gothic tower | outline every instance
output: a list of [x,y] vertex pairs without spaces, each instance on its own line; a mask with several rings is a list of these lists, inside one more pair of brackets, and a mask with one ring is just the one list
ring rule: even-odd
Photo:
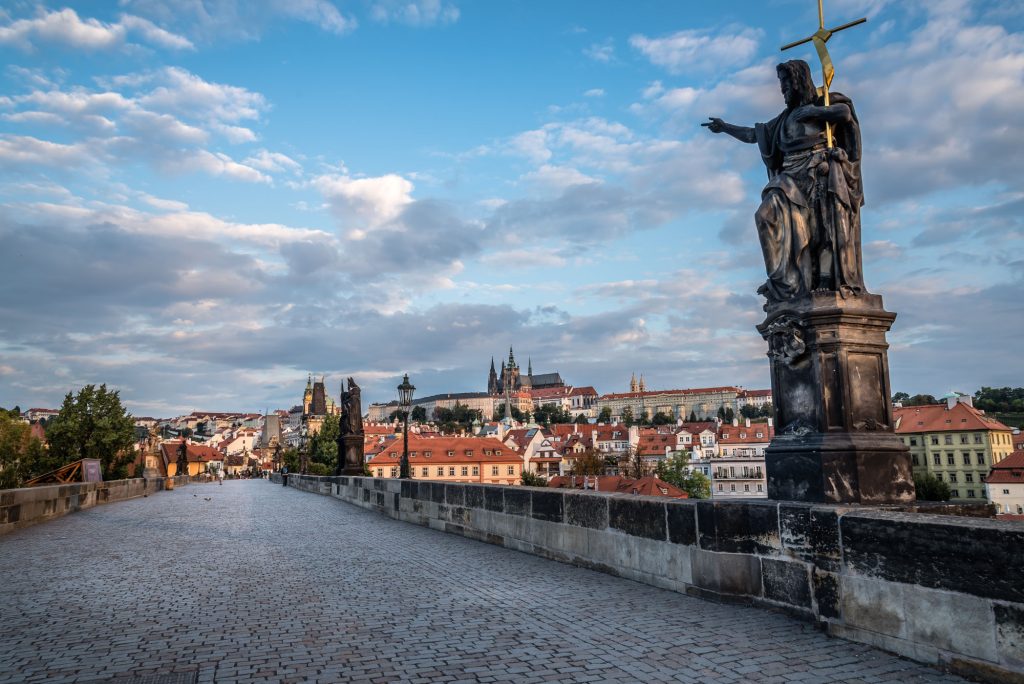
[[488,387],[487,392],[491,395],[497,395],[501,390],[497,374],[495,368],[493,356],[492,355],[488,379]]

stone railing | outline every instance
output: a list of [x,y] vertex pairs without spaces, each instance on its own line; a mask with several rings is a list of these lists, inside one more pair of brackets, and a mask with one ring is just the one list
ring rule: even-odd
[[[78,483],[0,490],[0,536],[14,530],[102,504],[148,495],[165,489],[166,478],[147,479],[136,478],[103,482]],[[185,476],[171,478],[178,487],[189,483],[189,478]]]
[[1024,681],[1024,524],[976,518],[887,511],[878,509],[766,501],[697,501],[524,487],[508,487],[355,477],[314,477],[289,474],[289,487],[331,496],[409,522],[608,573],[690,595],[775,608],[814,621],[831,634],[893,651],[904,656],[992,682]]

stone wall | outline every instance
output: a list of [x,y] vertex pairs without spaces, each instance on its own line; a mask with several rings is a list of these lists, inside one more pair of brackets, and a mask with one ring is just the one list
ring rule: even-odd
[[[165,488],[165,478],[151,479],[136,478],[103,482],[79,483],[0,490],[0,536],[17,529],[38,523],[101,504],[133,498],[161,491]],[[182,476],[173,478],[176,487],[188,484],[189,478]]]
[[337,498],[409,522],[608,573],[690,595],[775,608],[814,621],[831,634],[883,648],[914,659],[986,680],[1024,682],[1024,524],[973,518],[884,511],[862,507],[763,501],[696,501],[523,487],[508,487],[355,477],[312,477],[291,474],[288,486]]

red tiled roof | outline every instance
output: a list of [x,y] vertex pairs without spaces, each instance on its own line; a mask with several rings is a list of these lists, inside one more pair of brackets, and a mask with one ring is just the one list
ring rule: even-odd
[[595,389],[591,386],[586,386],[584,387],[574,387],[571,392],[569,396],[599,396]]
[[894,419],[896,423],[896,433],[901,434],[930,432],[992,430],[1011,431],[1009,427],[994,419],[987,416],[977,409],[959,401],[950,410],[946,403],[920,406],[894,408]]
[[532,399],[540,399],[562,397],[570,396],[572,390],[568,387],[554,387],[550,388],[533,389],[529,390],[529,394]]
[[1019,450],[1013,452],[1001,461],[993,465],[990,473],[985,481],[990,484],[1024,484],[1024,450]]
[[[658,496],[665,496],[673,498],[688,498],[688,493],[676,487],[653,476],[649,476],[638,480],[620,476],[597,476],[597,491],[630,494],[635,493],[639,495]],[[572,488],[581,489],[584,485],[584,478],[580,476],[555,476],[548,482],[548,486],[554,488]],[[586,480],[593,486],[595,478],[591,477]]]
[[641,392],[612,393],[601,396],[600,399],[641,398],[651,396],[665,395],[669,394],[680,395],[689,395],[728,392],[736,392],[737,394],[741,391],[738,387],[727,386],[719,387],[688,389],[648,390]]
[[[425,438],[410,434],[409,441],[410,463],[421,465],[436,464],[486,462],[491,463],[522,463],[521,455],[498,440],[491,438],[467,437],[447,437]],[[372,458],[372,465],[400,463],[403,450],[403,440],[394,440]],[[432,453],[429,458],[425,456],[426,451]]]
[[[223,455],[216,449],[208,446],[196,444],[187,444],[187,458],[188,462],[195,462],[204,463],[210,461],[222,461]],[[171,440],[160,444],[164,464],[176,462],[178,457],[178,450],[182,440]]]
[[[719,443],[723,445],[727,445],[770,442],[774,435],[774,427],[770,427],[764,423],[753,423],[750,427],[742,426],[722,426],[718,439]],[[757,437],[759,432],[762,437]]]
[[770,397],[772,393],[770,389],[763,389],[761,390],[743,390],[739,393],[741,397]]

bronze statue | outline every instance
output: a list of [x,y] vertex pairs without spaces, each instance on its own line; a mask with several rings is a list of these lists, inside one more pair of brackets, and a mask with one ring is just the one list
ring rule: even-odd
[[187,447],[187,439],[183,437],[177,452],[176,470],[175,475],[179,476],[183,475],[187,476],[189,474],[188,470]]
[[361,390],[352,377],[348,377],[348,390],[342,389],[340,399],[341,414],[337,442],[338,460],[336,470],[336,475],[361,475],[363,471],[364,455],[364,433],[361,410]]
[[804,297],[814,290],[836,291],[844,295],[863,293],[860,212],[864,197],[860,169],[861,144],[859,123],[851,100],[840,93],[818,94],[807,63],[798,59],[777,65],[777,71],[787,108],[777,118],[751,127],[738,126],[713,117],[704,125],[713,133],[725,133],[745,143],[757,143],[770,178],[762,193],[762,202],[754,215],[769,280],[759,290],[771,303]]

